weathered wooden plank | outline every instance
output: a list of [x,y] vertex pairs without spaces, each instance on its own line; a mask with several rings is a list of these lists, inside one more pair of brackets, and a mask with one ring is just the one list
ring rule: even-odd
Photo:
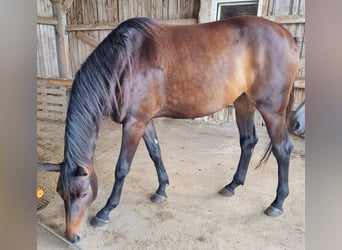
[[[97,31],[101,30],[106,31],[115,29],[118,25],[119,24],[112,23],[109,23],[105,24],[95,24],[75,25],[67,25],[67,31],[71,32],[86,31]],[[162,22],[174,24],[194,24],[198,23],[198,19],[196,18],[186,18],[184,19],[175,19],[161,20]]]
[[305,0],[300,0],[300,5],[298,13],[300,15],[305,15]]
[[305,31],[304,29],[303,36],[302,48],[300,56],[303,58],[305,57]]
[[154,18],[159,19],[163,19],[163,1],[157,0],[151,0],[151,17]]
[[76,32],[76,37],[87,44],[93,47],[93,48],[97,47],[97,45],[101,42],[96,39],[88,35],[81,32]]
[[267,16],[273,16],[275,11],[275,0],[268,0],[268,3]]
[[133,16],[138,17],[146,17],[151,16],[151,12],[150,1],[148,0],[136,0],[133,5]]
[[[116,23],[102,23],[98,24],[91,24],[71,25],[67,25],[66,27],[66,31],[70,32],[85,31],[89,31],[108,30],[112,30],[118,26],[118,24]],[[193,24],[198,22],[197,18],[188,18],[184,19],[176,19],[162,20],[165,22],[177,24]]]
[[53,25],[57,25],[57,21],[54,17],[50,17],[38,16],[37,19],[37,24]]
[[40,32],[39,33],[40,37],[41,49],[41,53],[40,58],[41,64],[40,64],[42,68],[41,72],[44,73],[41,75],[45,77],[48,76],[47,67],[46,56],[45,58],[46,52],[45,50],[47,42],[45,28],[47,26],[43,25],[38,25],[39,27]]
[[295,15],[299,15],[299,8],[300,0],[293,0],[292,11],[292,13],[290,14]]
[[169,19],[169,0],[162,0],[162,19],[165,20]]
[[66,25],[66,31],[68,32],[85,31],[104,30],[111,30],[115,28],[118,24],[116,23],[98,23],[96,24],[78,24]]
[[297,79],[299,80],[295,80],[294,84],[295,88],[300,89],[305,89],[305,80],[303,79]]
[[63,105],[66,104],[66,98],[60,97],[62,96],[46,95],[37,95],[37,102],[48,103],[55,104],[59,104]]
[[40,41],[41,45],[40,47],[41,51],[41,55],[39,59],[42,63],[41,64],[44,68],[43,72],[45,73],[40,76],[47,77],[57,77],[59,76],[58,67],[57,55],[56,40],[55,28],[53,26],[47,25],[38,25],[40,30]]
[[168,13],[169,13],[168,15],[168,19],[175,19],[180,18],[181,14],[180,13],[181,9],[180,11],[180,1],[182,0],[169,0]]
[[98,7],[97,5],[98,13],[98,23],[118,23],[118,5],[118,1],[116,0],[99,0],[97,1]]
[[261,6],[261,16],[267,16],[268,6],[268,0],[260,0],[262,1]]
[[177,19],[161,20],[165,23],[174,24],[183,25],[196,24],[198,23],[198,19],[196,18],[188,18],[184,19]]
[[39,76],[43,76],[45,75],[44,68],[43,58],[42,47],[42,41],[40,27],[42,25],[37,25],[37,75]]
[[47,78],[37,77],[37,84],[40,85],[49,85],[60,86],[71,87],[73,82],[73,80],[72,79],[54,78]]
[[180,14],[179,18],[192,18],[192,14],[193,2],[192,0],[181,0],[180,3]]
[[289,15],[285,16],[266,16],[264,17],[272,21],[283,24],[300,23],[305,23],[305,16],[301,15]]
[[98,14],[97,7],[97,1],[95,0],[86,0],[88,1],[84,1],[82,6],[83,18],[83,23],[86,24],[91,24],[98,23],[98,19],[97,12]]
[[66,116],[66,114],[61,113],[57,112],[59,113],[50,112],[46,113],[47,112],[39,112],[38,110],[37,114],[37,118],[40,119],[46,119],[58,121],[64,121]]
[[47,94],[60,95],[65,95],[66,91],[65,87],[59,87],[53,86],[55,87],[50,87],[46,85],[38,85],[37,88],[37,94]]
[[285,16],[290,14],[290,6],[291,0],[277,0],[275,3],[275,11],[274,15],[277,16]]
[[120,24],[121,22],[130,18],[135,17],[133,9],[135,2],[132,0],[118,0],[119,10],[119,20]]
[[53,17],[52,5],[50,0],[37,0],[37,14],[38,16],[47,17]]
[[67,109],[66,105],[62,106],[64,105],[49,105],[39,104],[38,102],[37,106],[37,110],[41,110],[45,112],[54,111],[60,112],[62,113],[67,111]]
[[199,13],[200,9],[200,0],[194,0],[193,8],[192,13],[192,17],[194,18],[198,18]]

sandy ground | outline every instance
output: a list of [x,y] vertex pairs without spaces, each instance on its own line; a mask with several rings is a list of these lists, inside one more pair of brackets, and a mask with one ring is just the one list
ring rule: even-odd
[[[235,123],[223,124],[186,120],[157,119],[155,123],[161,147],[163,159],[170,178],[170,184],[167,188],[168,200],[162,204],[153,204],[149,199],[157,187],[157,176],[152,162],[142,141],[135,156],[131,170],[125,182],[120,205],[110,213],[111,222],[101,228],[94,229],[89,224],[89,220],[105,203],[110,193],[114,179],[114,167],[118,156],[121,137],[121,127],[106,120],[100,132],[95,155],[95,167],[99,182],[99,195],[90,208],[87,236],[77,244],[79,248],[86,249],[261,249],[305,249],[305,139],[290,136],[295,145],[290,165],[290,194],[284,204],[284,214],[276,218],[270,218],[263,214],[263,210],[274,200],[277,183],[277,165],[272,155],[265,167],[259,170],[254,169],[269,141],[265,127],[257,127],[259,141],[254,151],[245,185],[236,189],[234,197],[223,197],[217,192],[231,180],[235,172],[240,153],[238,133]],[[38,161],[59,162],[63,157],[64,124],[42,121],[38,121],[37,129]],[[37,221],[51,228],[59,234],[63,235],[65,227],[63,200],[56,194],[47,208],[37,216]],[[37,249],[73,249],[42,227],[37,222]],[[59,176],[53,173],[44,174],[53,181]]]

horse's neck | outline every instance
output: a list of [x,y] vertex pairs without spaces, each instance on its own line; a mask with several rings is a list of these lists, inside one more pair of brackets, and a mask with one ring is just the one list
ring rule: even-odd
[[78,124],[76,126],[71,123],[67,123],[65,133],[66,134],[65,139],[65,154],[69,154],[77,163],[89,164],[92,165],[98,134],[99,126],[95,124],[88,123],[86,127]]

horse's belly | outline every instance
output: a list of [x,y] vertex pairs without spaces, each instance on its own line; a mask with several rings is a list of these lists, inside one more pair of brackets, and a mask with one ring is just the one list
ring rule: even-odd
[[194,89],[188,92],[184,92],[177,94],[173,93],[168,99],[168,104],[167,102],[166,108],[168,115],[173,117],[192,118],[204,116],[214,113],[226,107],[233,102],[237,97],[241,95],[241,90],[231,87],[224,85],[217,85],[217,86],[201,90],[202,89]]

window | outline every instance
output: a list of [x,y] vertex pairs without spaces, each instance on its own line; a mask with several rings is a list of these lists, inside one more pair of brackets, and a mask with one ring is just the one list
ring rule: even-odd
[[259,15],[258,11],[259,9],[259,1],[243,0],[232,0],[230,1],[218,1],[217,6],[217,13],[216,20],[220,20],[236,16],[249,15]]

